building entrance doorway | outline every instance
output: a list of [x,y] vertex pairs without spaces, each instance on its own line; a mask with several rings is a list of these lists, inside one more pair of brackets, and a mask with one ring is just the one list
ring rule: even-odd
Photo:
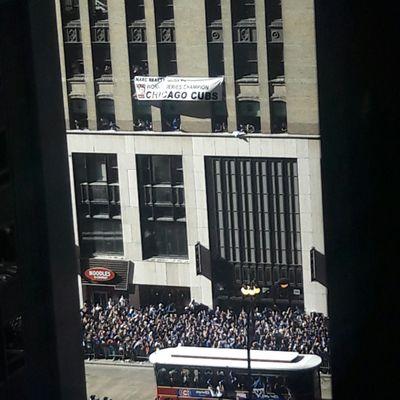
[[139,287],[140,299],[140,306],[153,305],[157,305],[161,303],[166,307],[170,306],[171,311],[175,310],[178,312],[183,311],[185,306],[188,306],[190,299],[190,289],[183,287],[164,287],[148,285],[142,285]]
[[98,304],[103,307],[105,307],[107,304],[108,299],[108,295],[106,291],[100,291],[94,290],[96,291],[93,291],[92,299],[92,303],[94,304]]

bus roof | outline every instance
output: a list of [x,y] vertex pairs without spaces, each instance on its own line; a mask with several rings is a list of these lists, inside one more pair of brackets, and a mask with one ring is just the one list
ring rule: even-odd
[[[178,347],[159,350],[151,354],[149,359],[152,364],[174,365],[223,368],[228,368],[247,369],[247,350],[243,349],[211,348],[178,346]],[[321,363],[321,359],[318,355],[300,354],[296,352],[251,350],[251,368],[256,370],[287,371],[298,371],[318,367]]]

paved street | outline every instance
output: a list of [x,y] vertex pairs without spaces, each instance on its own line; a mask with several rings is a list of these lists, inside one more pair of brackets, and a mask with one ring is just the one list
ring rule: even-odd
[[152,367],[136,366],[103,365],[86,363],[85,365],[86,369],[87,395],[95,394],[102,399],[105,395],[114,400],[153,400],[155,396],[155,386],[154,373]]
[[[95,394],[102,399],[105,395],[114,400],[153,400],[155,396],[155,383],[152,366],[139,365],[122,365],[118,363],[109,362],[106,366],[103,362],[85,363],[86,370],[87,392],[88,396],[91,394]],[[331,399],[330,378],[323,376],[321,377],[322,397],[325,400]]]

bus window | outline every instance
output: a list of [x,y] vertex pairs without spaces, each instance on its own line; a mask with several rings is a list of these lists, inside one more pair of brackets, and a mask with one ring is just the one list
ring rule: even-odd
[[195,368],[190,372],[192,372],[191,377],[191,386],[194,387],[200,387],[200,373],[198,369],[196,368]]
[[157,371],[157,377],[156,375],[157,385],[161,386],[165,386],[169,385],[169,376],[167,371],[166,368],[159,368]]
[[181,386],[181,376],[180,371],[176,368],[172,367],[169,371],[168,373],[169,375],[170,386],[176,387],[177,386]]
[[211,386],[215,383],[214,380],[214,375],[212,370],[210,369],[206,369],[205,374],[205,378],[207,387]]
[[181,375],[182,386],[186,387],[190,386],[190,370],[186,368],[182,368]]

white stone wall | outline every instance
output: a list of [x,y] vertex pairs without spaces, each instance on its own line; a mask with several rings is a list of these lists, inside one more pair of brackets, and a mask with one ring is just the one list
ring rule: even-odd
[[[314,245],[320,253],[324,253],[319,138],[310,136],[276,135],[255,135],[242,140],[227,134],[210,135],[168,134],[126,134],[120,133],[112,135],[100,134],[68,134],[68,143],[69,155],[74,152],[117,153],[118,163],[124,245],[124,259],[132,261],[134,266],[133,283],[142,284],[191,287],[191,298],[212,306],[212,289],[210,280],[202,276],[196,276],[194,245],[199,240],[204,247],[209,247],[205,171],[204,156],[235,156],[296,158],[298,162],[300,199],[302,255],[305,307],[307,311],[318,311],[327,313],[326,289],[318,282],[311,282],[310,261],[310,250]],[[188,247],[188,260],[176,259],[158,259],[142,260],[140,221],[135,154],[152,154],[181,155],[183,159]]]

